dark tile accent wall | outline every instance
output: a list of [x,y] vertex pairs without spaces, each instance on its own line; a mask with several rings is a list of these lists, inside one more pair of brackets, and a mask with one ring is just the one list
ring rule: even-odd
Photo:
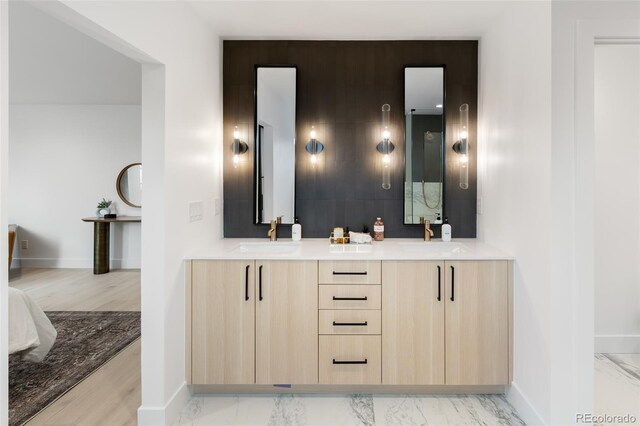
[[[454,237],[476,237],[476,193],[477,41],[224,41],[223,62],[224,158],[224,237],[266,237],[267,225],[254,225],[253,177],[254,81],[255,64],[297,64],[296,175],[296,214],[303,226],[303,237],[327,237],[334,226],[349,226],[351,230],[361,230],[364,223],[371,229],[377,215],[384,219],[386,237],[423,237],[421,225],[403,225],[404,152],[403,81],[404,67],[408,65],[446,65],[446,99],[445,110],[447,122],[445,197],[445,214],[452,226]],[[470,107],[469,190],[461,190],[458,185],[458,161],[452,149],[451,128],[458,119],[458,107],[467,102]],[[380,139],[381,105],[390,103],[392,139],[396,147],[392,155],[391,190],[381,189],[382,161],[375,148]],[[311,126],[315,126],[319,140],[326,146],[316,166],[312,168],[304,148]],[[233,168],[231,146],[235,125],[239,128],[250,148],[239,168]],[[290,237],[290,226],[283,225],[279,231],[281,237]]]

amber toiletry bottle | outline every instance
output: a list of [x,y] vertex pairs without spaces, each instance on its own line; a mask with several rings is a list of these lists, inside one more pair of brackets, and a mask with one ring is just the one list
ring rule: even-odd
[[374,240],[377,241],[383,241],[384,239],[384,223],[380,217],[378,217],[374,223]]

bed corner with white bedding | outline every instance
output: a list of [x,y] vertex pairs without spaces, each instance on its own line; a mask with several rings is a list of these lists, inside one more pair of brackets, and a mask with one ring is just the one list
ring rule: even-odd
[[57,332],[46,315],[30,296],[20,290],[10,287],[8,300],[9,310],[9,354],[21,352],[23,360],[38,362],[43,360],[53,345],[57,336]]

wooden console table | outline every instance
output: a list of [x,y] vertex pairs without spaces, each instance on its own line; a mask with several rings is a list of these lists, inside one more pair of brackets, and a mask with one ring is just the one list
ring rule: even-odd
[[82,221],[94,223],[94,247],[93,274],[103,274],[109,272],[110,258],[110,227],[111,223],[124,223],[141,222],[141,216],[119,216],[115,218],[107,218],[93,217],[83,218]]

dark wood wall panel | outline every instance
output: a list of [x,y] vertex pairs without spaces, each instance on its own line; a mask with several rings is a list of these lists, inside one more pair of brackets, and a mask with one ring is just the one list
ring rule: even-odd
[[[371,228],[377,215],[384,219],[386,237],[423,237],[421,225],[403,225],[404,139],[403,94],[403,70],[406,65],[446,65],[446,114],[448,135],[446,141],[445,214],[452,226],[454,237],[476,237],[476,186],[477,49],[477,41],[225,41],[223,56],[224,160],[224,237],[266,237],[267,225],[255,225],[253,220],[254,90],[255,64],[289,64],[297,66],[298,91],[297,96],[296,143],[296,214],[303,224],[303,237],[327,237],[334,226],[348,226],[353,230],[360,230],[365,223]],[[451,128],[458,119],[458,107],[467,102],[470,108],[469,190],[461,190],[458,185],[458,162],[452,149]],[[380,138],[381,106],[386,103],[391,105],[392,140],[397,147],[392,155],[391,190],[382,190],[382,161],[375,148]],[[305,147],[311,126],[315,126],[319,140],[326,146],[316,166],[312,168]],[[231,146],[235,126],[239,127],[243,139],[250,146],[239,168],[233,168]],[[278,236],[290,237],[290,226],[282,226]]]

